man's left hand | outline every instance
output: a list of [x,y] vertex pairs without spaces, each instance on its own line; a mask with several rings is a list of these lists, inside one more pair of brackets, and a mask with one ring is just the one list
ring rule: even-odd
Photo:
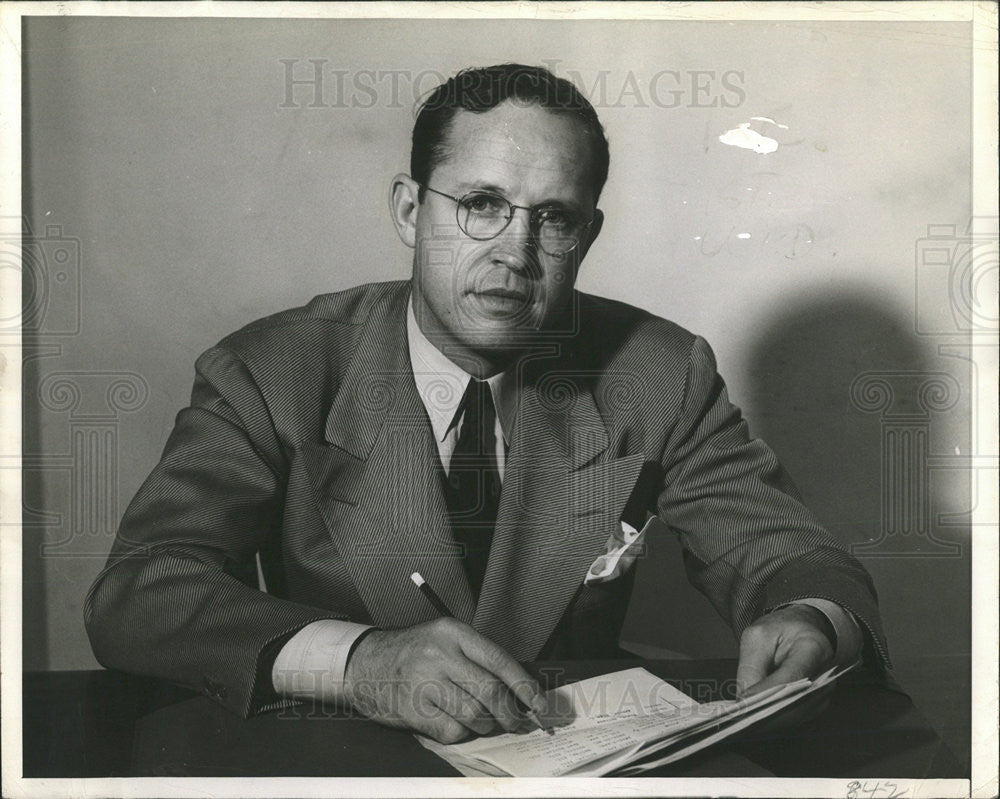
[[835,652],[835,634],[829,620],[816,608],[802,604],[791,604],[762,617],[745,629],[741,637],[737,681],[742,696],[749,696],[776,685],[817,676],[833,664]]

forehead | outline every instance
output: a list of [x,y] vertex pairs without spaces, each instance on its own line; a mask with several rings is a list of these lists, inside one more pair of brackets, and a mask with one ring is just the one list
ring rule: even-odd
[[590,176],[591,154],[589,139],[582,123],[570,115],[549,111],[535,104],[516,104],[508,101],[484,113],[457,111],[447,134],[447,157],[435,168],[435,178],[444,177],[468,187],[492,185],[510,193],[509,199],[529,205],[549,199],[563,199],[586,205],[591,202],[592,189]]

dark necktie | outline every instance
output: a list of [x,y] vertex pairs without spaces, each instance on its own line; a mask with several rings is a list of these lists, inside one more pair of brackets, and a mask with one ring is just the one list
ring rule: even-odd
[[491,391],[488,382],[471,379],[460,406],[464,414],[456,446],[451,458],[445,493],[455,540],[462,546],[463,563],[474,598],[478,600],[484,577],[498,511],[501,483],[496,461],[495,410]]

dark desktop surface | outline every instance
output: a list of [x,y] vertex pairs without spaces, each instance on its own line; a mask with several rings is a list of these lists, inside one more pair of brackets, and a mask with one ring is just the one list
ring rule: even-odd
[[[458,775],[447,763],[422,747],[410,733],[391,729],[339,709],[299,705],[243,720],[205,696],[156,680],[111,671],[25,672],[24,676],[23,731],[24,777],[251,776],[431,777]],[[860,672],[841,677],[813,718],[788,726],[774,718],[678,763],[649,772],[649,776],[754,777],[969,778],[968,768],[951,752],[904,691],[891,680]],[[538,663],[528,666],[548,687],[640,664],[701,702],[716,699],[732,690],[735,660],[623,660]]]

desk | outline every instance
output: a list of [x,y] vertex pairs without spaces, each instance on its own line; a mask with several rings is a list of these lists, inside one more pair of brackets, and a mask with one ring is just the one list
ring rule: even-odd
[[[294,707],[244,721],[207,698],[162,682],[108,671],[29,673],[24,675],[24,777],[168,776],[456,776],[450,766],[420,746],[409,733],[388,729],[362,718],[324,708]],[[967,778],[958,762],[904,692],[891,681],[879,682],[864,674],[849,674],[836,684],[825,712],[794,730],[778,731],[752,728],[737,738],[682,762],[650,773],[654,776],[726,776]],[[530,669],[549,686],[637,665],[641,665],[700,701],[713,699],[733,684],[735,660],[707,661],[588,661],[534,664]]]

